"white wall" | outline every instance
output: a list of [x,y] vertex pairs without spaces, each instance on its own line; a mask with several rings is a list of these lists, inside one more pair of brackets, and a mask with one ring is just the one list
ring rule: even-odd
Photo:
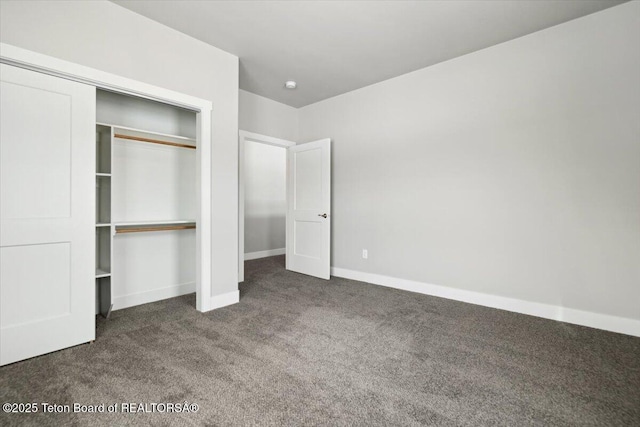
[[192,138],[196,138],[197,123],[195,112],[141,98],[119,94],[102,90],[96,90],[96,121],[107,124],[117,125],[150,131]]
[[[632,2],[300,109],[300,141],[331,137],[333,141],[333,204],[332,266],[342,268],[631,319],[640,318],[640,66],[640,3]],[[363,247],[369,250],[368,261],[360,258]]]
[[296,142],[298,139],[298,109],[243,90],[239,90],[239,126],[241,130],[252,132],[264,135]]
[[245,254],[266,251],[270,251],[285,248],[286,224],[286,148],[278,147],[250,141],[245,141],[245,165]]
[[212,296],[237,290],[238,200],[238,58],[230,54],[106,1],[61,1],[27,2],[1,1],[0,6],[0,38],[2,42],[147,83],[213,101],[212,128],[213,145],[212,150]]

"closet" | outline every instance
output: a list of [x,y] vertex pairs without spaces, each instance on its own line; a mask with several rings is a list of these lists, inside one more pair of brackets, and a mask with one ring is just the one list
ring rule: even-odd
[[[114,310],[196,292],[196,308],[201,311],[211,310],[211,191],[210,147],[211,102],[73,64],[3,44],[0,76],[0,366],[96,340],[96,315],[108,316]],[[170,100],[166,104],[152,99]]]
[[196,183],[196,117],[194,112],[139,98],[98,90],[96,107],[96,310],[107,318],[113,308],[118,309],[154,301],[195,291],[195,273]]

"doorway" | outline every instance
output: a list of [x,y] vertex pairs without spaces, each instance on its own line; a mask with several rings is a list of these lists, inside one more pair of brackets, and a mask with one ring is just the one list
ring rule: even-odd
[[239,135],[239,231],[238,276],[239,282],[244,282],[244,261],[284,254],[286,249],[286,223],[287,195],[286,191],[287,149],[295,145],[295,142],[240,130]]
[[[298,145],[294,142],[243,131],[239,131],[239,225],[238,282],[244,282],[244,263],[247,251],[245,234],[246,222],[246,176],[248,168],[246,154],[248,144],[257,143],[250,148],[255,153],[262,150],[257,146],[264,145],[275,147],[279,150],[284,149],[286,162],[285,171],[285,198],[275,203],[280,206],[284,205],[285,235],[286,269],[291,271],[330,280],[330,270],[331,202],[331,140],[327,138]],[[280,252],[283,248],[270,248]],[[269,252],[261,254],[270,257]],[[254,252],[254,257],[260,257]]]

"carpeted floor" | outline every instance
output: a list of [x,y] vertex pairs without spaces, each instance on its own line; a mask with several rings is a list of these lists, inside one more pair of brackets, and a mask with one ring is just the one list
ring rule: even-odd
[[97,341],[0,368],[0,401],[68,404],[197,402],[198,413],[58,414],[0,414],[0,425],[365,425],[511,425],[640,425],[640,339],[617,334],[336,278],[328,282],[285,271],[283,256],[248,261],[239,304],[205,314],[196,312],[194,294],[114,312],[110,321],[98,320]]

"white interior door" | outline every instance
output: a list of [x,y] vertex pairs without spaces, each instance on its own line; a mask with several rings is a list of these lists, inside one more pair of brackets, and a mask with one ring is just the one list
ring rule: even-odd
[[330,276],[330,241],[331,219],[330,205],[331,197],[331,169],[330,138],[294,146],[288,149],[287,194],[287,221],[286,269],[328,280]]
[[2,365],[90,341],[95,338],[95,229],[95,87],[11,66],[0,64],[0,361]]

